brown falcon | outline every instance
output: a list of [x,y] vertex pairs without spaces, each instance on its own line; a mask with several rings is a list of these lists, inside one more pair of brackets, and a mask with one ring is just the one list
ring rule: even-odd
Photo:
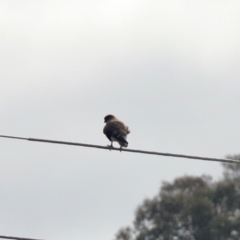
[[131,133],[130,132],[129,128],[122,122],[114,116],[112,115],[107,115],[104,119],[104,120],[106,124],[103,130],[103,132],[106,136],[111,142],[111,144],[109,147],[113,148],[113,141],[115,141],[119,143],[120,147],[120,149],[123,147],[127,147],[128,145],[128,143],[126,139],[127,138],[127,134]]

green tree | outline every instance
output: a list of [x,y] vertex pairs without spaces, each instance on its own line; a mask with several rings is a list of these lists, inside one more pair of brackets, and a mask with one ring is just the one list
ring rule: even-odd
[[[147,199],[137,208],[134,221],[133,226],[120,229],[116,235],[115,240],[240,240],[240,164],[229,164],[223,164],[224,170],[223,178],[219,181],[213,182],[210,176],[206,176],[196,177],[186,176],[175,179],[172,183],[164,182],[158,194],[151,199]],[[240,160],[240,155],[228,156],[230,158]]]

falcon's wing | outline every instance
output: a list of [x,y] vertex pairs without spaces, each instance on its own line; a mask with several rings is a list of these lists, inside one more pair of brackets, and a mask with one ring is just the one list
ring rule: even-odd
[[129,132],[128,128],[126,128],[126,127],[122,122],[118,121],[114,121],[112,122],[108,122],[104,128],[103,132],[111,142],[113,137],[114,138],[118,141],[120,145],[124,145],[129,143],[126,141],[126,137]]

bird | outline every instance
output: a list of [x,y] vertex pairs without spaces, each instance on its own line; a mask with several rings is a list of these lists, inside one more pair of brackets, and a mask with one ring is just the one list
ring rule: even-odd
[[119,143],[120,147],[120,152],[122,149],[122,147],[127,147],[128,145],[128,143],[126,139],[127,138],[127,134],[131,133],[130,132],[129,128],[122,122],[113,115],[110,114],[104,117],[104,121],[106,124],[103,129],[103,132],[110,141],[112,145],[108,145],[109,149],[114,148],[113,145],[113,141],[115,141]]

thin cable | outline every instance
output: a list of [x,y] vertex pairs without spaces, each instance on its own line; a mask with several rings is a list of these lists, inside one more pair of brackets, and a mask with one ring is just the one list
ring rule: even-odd
[[25,238],[17,237],[10,236],[6,236],[0,235],[0,238],[4,239],[8,239],[21,240],[41,240],[39,239]]
[[[157,155],[165,156],[170,157],[184,158],[201,160],[210,161],[234,163],[240,163],[240,161],[239,160],[229,159],[218,158],[204,157],[188,155],[178,154],[166,153],[160,152],[146,151],[140,150],[126,149],[122,149],[120,150],[122,151],[129,152],[146,154]],[[78,143],[62,141],[50,140],[45,139],[29,138],[16,137],[3,135],[0,135],[0,137],[5,138],[10,138],[14,139],[31,141],[40,142],[50,143],[59,144],[70,145],[86,147],[96,148],[109,150],[118,151],[121,149],[118,148],[111,148],[104,146],[88,144]]]

